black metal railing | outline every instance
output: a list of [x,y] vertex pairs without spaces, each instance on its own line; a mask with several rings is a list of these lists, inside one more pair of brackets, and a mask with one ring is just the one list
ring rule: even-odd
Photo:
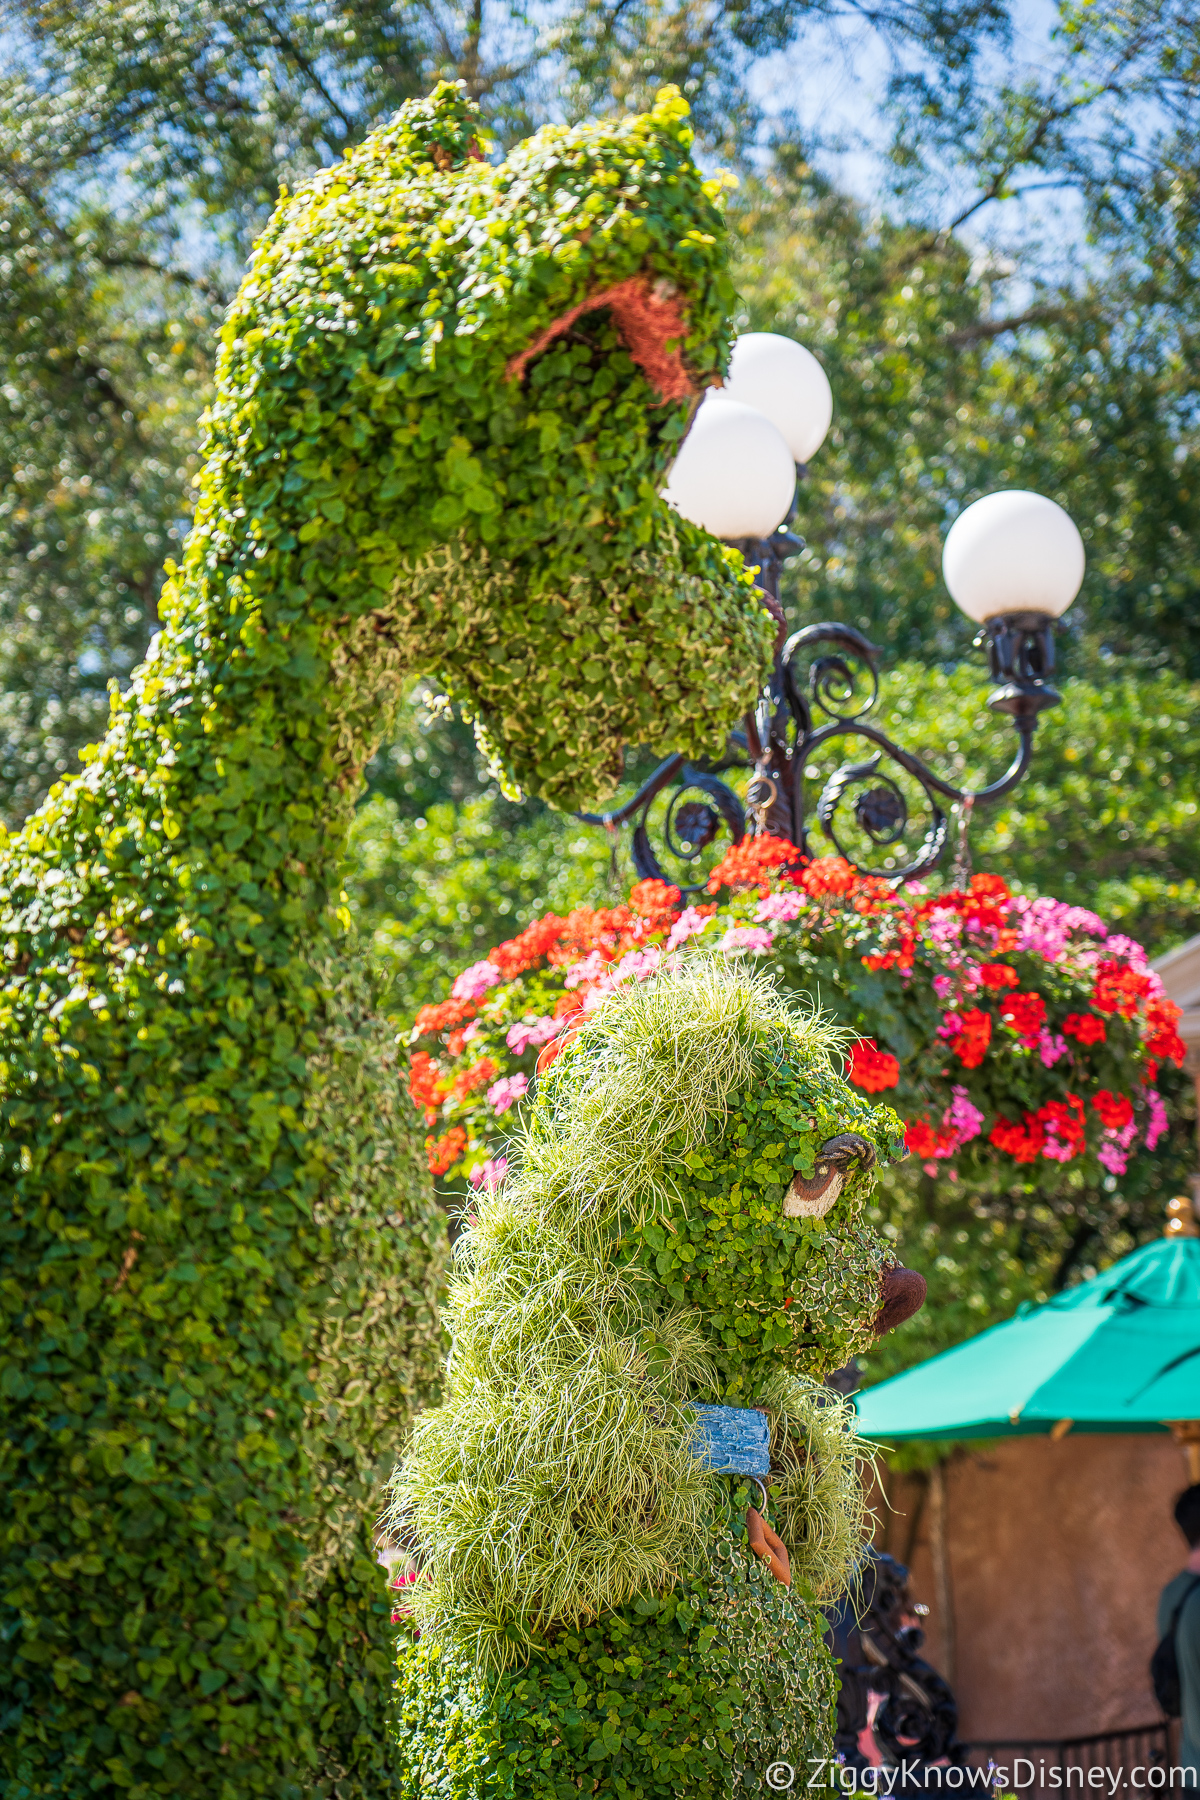
[[[1152,1724],[1066,1739],[972,1741],[966,1746],[969,1765],[978,1768],[993,1764],[1006,1772],[1008,1779],[1000,1784],[1009,1792],[1039,1792],[1052,1787],[1064,1792],[1070,1787],[1095,1793],[1117,1791],[1107,1779],[1102,1788],[1090,1788],[1086,1776],[1091,1769],[1102,1769],[1122,1776],[1118,1786],[1123,1792],[1159,1791],[1148,1779],[1147,1770],[1171,1763],[1169,1724],[1164,1720]],[[1054,1782],[1047,1779],[1050,1769],[1060,1771],[1060,1779]],[[1018,1761],[1032,1766],[1021,1770],[1019,1780],[1014,1772]],[[1073,1781],[1065,1771],[1080,1769],[1080,1779]],[[1140,1781],[1132,1779],[1134,1770],[1142,1770]]]

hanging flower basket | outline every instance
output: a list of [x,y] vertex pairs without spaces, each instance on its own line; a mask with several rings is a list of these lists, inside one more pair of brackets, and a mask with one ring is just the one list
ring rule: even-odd
[[1167,1129],[1166,1107],[1157,1085],[1163,1063],[1184,1061],[1178,1014],[1138,942],[1113,934],[1095,914],[1048,898],[1013,895],[999,877],[977,873],[965,889],[936,893],[859,874],[839,856],[800,864],[790,842],[761,836],[731,850],[710,877],[706,904],[684,906],[679,890],[659,880],[636,883],[626,904],[543,917],[459,975],[446,1001],[420,1009],[412,1033],[410,1092],[427,1117],[429,1166],[438,1177],[479,1185],[503,1180],[507,1139],[530,1085],[557,1055],[585,1014],[618,985],[651,977],[669,959],[705,949],[763,960],[784,986],[809,997],[861,1036],[847,1047],[847,1077],[870,1094],[885,1094],[905,1119],[908,1148],[928,1172],[979,1185],[1017,1179],[1050,1190],[1059,1183],[1063,1164],[1075,1164],[1089,1184],[1123,1174],[1136,1147],[1153,1150]]

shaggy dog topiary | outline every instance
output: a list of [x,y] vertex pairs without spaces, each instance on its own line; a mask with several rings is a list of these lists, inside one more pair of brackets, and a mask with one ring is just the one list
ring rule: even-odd
[[[830,1752],[834,1680],[813,1601],[838,1591],[861,1539],[863,1504],[849,1406],[815,1379],[920,1305],[920,1278],[892,1267],[889,1249],[861,1221],[875,1163],[905,1154],[896,1115],[869,1104],[835,1073],[836,1031],[792,1011],[767,980],[717,959],[702,959],[607,998],[541,1080],[514,1174],[479,1200],[459,1242],[448,1316],[452,1340],[445,1404],[423,1415],[397,1482],[391,1526],[411,1551],[415,1577],[400,1590],[418,1638],[400,1654],[404,1795],[531,1800],[598,1792],[645,1800],[761,1792],[768,1765]],[[710,1473],[697,1432],[696,1402],[765,1410],[771,1422],[771,1526],[752,1482]]]
[[614,781],[627,737],[711,745],[757,690],[773,629],[736,555],[670,515],[657,492],[694,400],[726,365],[730,295],[715,196],[690,161],[684,104],[667,93],[647,117],[542,133],[497,168],[480,159],[476,114],[457,88],[442,87],[280,204],[227,319],[194,529],[161,599],[163,630],[79,778],[61,786],[2,852],[0,1288],[0,1769],[5,1800],[21,1796],[360,1796],[385,1782],[390,1626],[368,1532],[398,1441],[441,1361],[436,1306],[444,1234],[394,1057],[348,954],[337,872],[352,804],[406,677],[433,670],[468,704],[511,773],[560,803],[585,804]]

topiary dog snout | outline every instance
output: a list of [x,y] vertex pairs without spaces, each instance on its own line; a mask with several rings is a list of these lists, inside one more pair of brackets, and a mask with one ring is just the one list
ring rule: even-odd
[[927,1285],[924,1277],[916,1271],[897,1265],[893,1265],[883,1271],[880,1283],[880,1305],[873,1327],[876,1336],[880,1336],[914,1316],[923,1306],[927,1292]]

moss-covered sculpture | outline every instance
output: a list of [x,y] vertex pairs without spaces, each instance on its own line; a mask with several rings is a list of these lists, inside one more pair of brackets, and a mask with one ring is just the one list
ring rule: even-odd
[[[412,1452],[399,1474],[392,1521],[419,1572],[403,1590],[420,1638],[400,1654],[402,1792],[464,1800],[502,1793],[526,1800],[596,1791],[654,1800],[706,1796],[761,1790],[767,1765],[829,1751],[833,1683],[812,1598],[836,1592],[860,1538],[862,1499],[847,1407],[814,1379],[871,1339],[896,1299],[888,1249],[860,1220],[875,1163],[904,1153],[896,1115],[871,1106],[834,1072],[838,1035],[816,1019],[798,1017],[765,979],[716,959],[697,961],[606,999],[541,1081],[515,1174],[479,1198],[460,1244],[448,1315],[452,1341],[445,1402],[418,1421]],[[760,1530],[754,1485],[708,1473],[696,1454],[694,1402],[765,1408],[772,1424],[772,1509],[792,1566],[792,1592],[746,1548],[747,1529]]]
[[367,1529],[405,1424],[437,1376],[441,1225],[394,1061],[346,956],[337,871],[350,808],[405,674],[434,669],[471,704],[512,771],[559,801],[588,800],[615,774],[623,737],[710,741],[753,691],[770,628],[736,556],[669,516],[656,490],[694,394],[724,366],[728,293],[717,212],[689,156],[683,104],[667,95],[649,117],[538,137],[497,169],[477,159],[475,116],[457,89],[441,87],[277,209],[226,326],[195,527],[162,600],[163,630],[79,778],[61,786],[3,852],[0,1229],[0,1790],[5,1795],[272,1796],[376,1794],[385,1778],[390,1626]]

